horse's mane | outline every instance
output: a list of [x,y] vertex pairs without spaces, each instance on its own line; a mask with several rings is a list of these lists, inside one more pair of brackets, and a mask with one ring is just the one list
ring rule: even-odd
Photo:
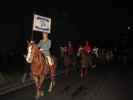
[[39,50],[36,44],[34,43],[32,43],[32,48],[34,48],[34,52],[38,54],[39,54],[40,51]]

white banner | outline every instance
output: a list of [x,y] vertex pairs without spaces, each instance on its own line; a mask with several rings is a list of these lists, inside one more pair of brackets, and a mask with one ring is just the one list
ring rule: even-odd
[[51,27],[51,18],[45,17],[35,14],[34,16],[33,25],[33,31],[45,32],[50,33]]

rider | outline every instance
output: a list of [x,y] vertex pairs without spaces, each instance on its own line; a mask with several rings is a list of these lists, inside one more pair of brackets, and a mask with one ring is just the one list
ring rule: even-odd
[[86,40],[85,46],[83,48],[86,54],[89,55],[92,53],[92,48],[91,44],[87,41]]
[[64,55],[67,55],[68,49],[67,51],[67,46],[64,46]]
[[68,41],[68,46],[67,51],[69,56],[72,57],[74,52],[71,41]]
[[47,59],[48,63],[50,66],[54,66],[54,63],[52,58],[51,57],[50,51],[51,45],[51,41],[48,37],[48,33],[46,32],[42,34],[43,38],[44,39],[40,40],[39,44],[38,42],[38,47],[40,48],[40,52],[41,50],[42,52]]
[[74,49],[73,49],[71,41],[68,41],[68,44],[64,46],[64,54],[70,57],[72,57],[74,52]]
[[[46,63],[47,63],[49,67],[51,72],[50,71],[51,74],[50,75],[52,82],[51,81],[49,90],[50,92],[53,84],[54,86],[55,82],[55,73],[56,75],[54,68],[56,67],[50,53],[51,43],[51,41],[48,37],[48,33],[46,32],[42,34],[42,40],[39,41],[38,45],[37,45],[40,50],[45,58],[46,58]],[[37,77],[40,78],[40,81],[38,79],[34,78],[37,80],[34,80],[40,84],[42,84],[40,82],[41,82],[45,79],[41,79],[41,77]],[[38,90],[37,97],[40,95],[43,95],[43,91]],[[40,86],[36,86],[39,88],[40,90]]]

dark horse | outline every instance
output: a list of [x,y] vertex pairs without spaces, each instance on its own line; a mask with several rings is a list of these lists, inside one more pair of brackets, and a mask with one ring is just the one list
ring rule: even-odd
[[31,70],[33,79],[35,82],[36,88],[37,90],[36,99],[39,99],[39,97],[44,95],[43,92],[43,86],[42,86],[44,82],[44,79],[45,81],[47,75],[50,74],[51,78],[51,82],[49,86],[49,90],[47,91],[51,92],[53,88],[54,85],[55,87],[55,78],[56,65],[54,64],[55,66],[51,67],[51,65],[50,67],[47,60],[42,53],[38,48],[36,44],[34,43],[29,43],[28,41],[28,53],[26,59],[27,62],[30,63],[31,63]]

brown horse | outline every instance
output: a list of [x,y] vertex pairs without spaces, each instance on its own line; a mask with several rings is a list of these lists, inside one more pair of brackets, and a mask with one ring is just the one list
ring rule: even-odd
[[51,82],[49,86],[49,90],[47,91],[51,92],[53,88],[53,87],[55,84],[55,75],[56,67],[55,63],[54,66],[49,66],[48,62],[44,55],[42,53],[38,48],[36,44],[34,43],[29,43],[28,41],[28,53],[26,59],[27,62],[30,63],[31,63],[31,70],[33,79],[35,82],[36,88],[37,90],[36,99],[39,99],[39,97],[44,95],[43,92],[43,86],[42,88],[44,81],[45,80],[47,75],[50,74],[51,78]]

